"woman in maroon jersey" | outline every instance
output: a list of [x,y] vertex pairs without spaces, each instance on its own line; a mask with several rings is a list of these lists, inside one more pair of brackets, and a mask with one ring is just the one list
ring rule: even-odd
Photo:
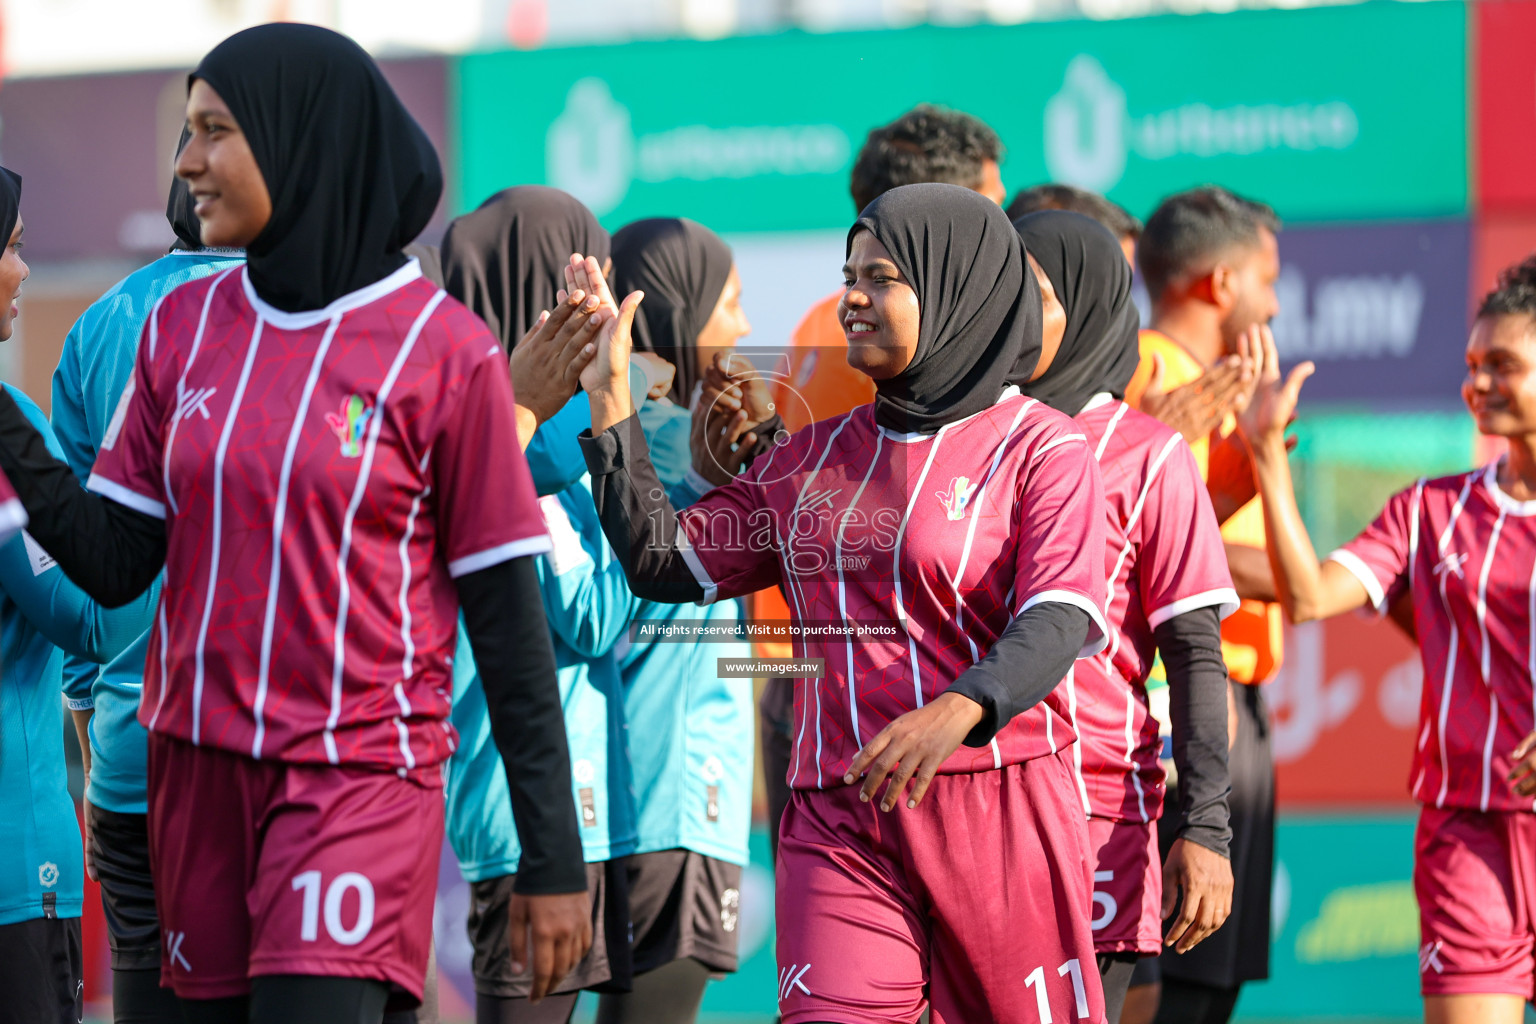
[[1428,1024],[1518,1024],[1536,991],[1536,755],[1532,753],[1536,658],[1536,261],[1536,255],[1506,271],[1481,304],[1468,340],[1462,396],[1482,433],[1507,440],[1508,454],[1479,469],[1434,480],[1422,479],[1391,498],[1376,520],[1353,540],[1319,563],[1297,509],[1283,435],[1312,364],[1303,362],[1283,381],[1269,329],[1256,329],[1247,340],[1261,358],[1260,389],[1240,423],[1254,458],[1255,476],[1264,500],[1269,549],[1280,600],[1293,623],[1325,618],[1369,605],[1383,614],[1400,595],[1409,595],[1424,671],[1419,733],[1409,783],[1421,810],[1415,849],[1414,879],[1421,923],[1420,972]]
[[85,494],[6,398],[0,400],[0,461],[32,516],[36,536],[80,586],[107,605],[126,602],[166,569],[140,717],[150,731],[149,826],[163,936],[162,972],[195,1022],[378,1022],[392,993],[408,1006],[422,995],[443,822],[440,764],[452,749],[450,663],[460,605],[491,704],[492,730],[505,762],[525,856],[510,914],[513,959],[533,964],[535,998],[587,950],[591,931],[553,657],[531,559],[549,547],[519,444],[505,354],[477,318],[426,280],[400,250],[425,226],[441,195],[441,173],[431,146],[362,49],[327,29],[285,23],[242,31],[212,50],[189,79],[188,140],[176,170],[190,185],[205,244],[247,248],[248,264],[173,291],[150,316],[136,366]]
[[[1095,865],[1094,936],[1110,1024],[1119,1024],[1135,961],[1158,953],[1163,943],[1162,921],[1180,907],[1167,932],[1167,943],[1183,952],[1222,925],[1232,902],[1226,724],[1228,680],[1220,646],[1220,617],[1238,606],[1215,518],[1192,453],[1177,432],[1126,405],[1122,398],[1138,361],[1138,315],[1131,298],[1132,273],[1113,235],[1094,219],[1068,211],[1040,211],[1013,222],[1043,275],[1042,289],[1059,297],[1065,322],[1061,341],[1047,369],[1020,390],[1075,418],[1093,448],[1105,486],[1107,613],[1113,640],[1104,652],[1077,665],[1070,681],[1077,711],[1076,767],[1083,782]],[[1164,867],[1160,862],[1155,821],[1162,815],[1164,783],[1158,726],[1149,709],[1146,682],[1158,653],[1167,669],[1173,730],[1173,753],[1181,784],[1177,835]]]
[[[1086,823],[1070,763],[1071,715],[1057,686],[1075,660],[1105,643],[1102,491],[1090,448],[1069,419],[1017,391],[1041,360],[1041,302],[1018,235],[996,204],[958,185],[914,185],[888,191],[866,209],[850,232],[841,314],[849,339],[848,362],[876,382],[876,401],[799,431],[754,460],[749,470],[679,514],[667,505],[626,391],[620,393],[634,294],[581,378],[591,400],[593,431],[582,439],[603,525],[637,595],[668,603],[706,602],[783,583],[804,636],[797,653],[822,665],[797,680],[791,802],[780,829],[777,911],[780,1012],[785,1023],[911,1024],[931,1002],[934,1020],[1033,1024],[1046,1019],[1103,1023],[1102,989],[1093,959]],[[588,260],[580,285],[595,281],[598,269]]]

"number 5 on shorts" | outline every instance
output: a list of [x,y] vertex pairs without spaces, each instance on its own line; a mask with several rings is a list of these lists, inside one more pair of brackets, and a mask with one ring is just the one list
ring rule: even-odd
[[[324,903],[324,919],[327,932],[332,940],[341,945],[352,946],[362,942],[371,931],[374,915],[375,895],[370,880],[358,872],[345,872],[334,877],[326,891]],[[309,870],[292,878],[292,890],[303,892],[301,939],[307,942],[317,941],[320,912],[322,877],[319,870]],[[342,903],[349,889],[356,889],[359,899],[357,919],[350,928],[344,928],[341,921]]]
[[[1092,894],[1092,900],[1095,906],[1099,911],[1091,922],[1091,929],[1096,932],[1107,926],[1114,918],[1118,910],[1117,902],[1112,894],[1095,890]],[[1114,874],[1112,870],[1094,871],[1093,879],[1095,883],[1113,881]]]

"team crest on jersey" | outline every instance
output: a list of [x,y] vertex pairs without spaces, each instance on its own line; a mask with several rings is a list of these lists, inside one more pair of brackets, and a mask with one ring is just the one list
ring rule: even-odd
[[374,408],[359,395],[353,394],[343,400],[339,413],[329,413],[326,417],[326,422],[339,438],[341,455],[348,458],[355,458],[361,456],[363,435],[367,424],[374,413]]
[[971,482],[967,476],[958,476],[952,479],[950,491],[936,491],[936,495],[946,512],[947,519],[951,521],[962,521],[969,502],[977,489],[978,484]]

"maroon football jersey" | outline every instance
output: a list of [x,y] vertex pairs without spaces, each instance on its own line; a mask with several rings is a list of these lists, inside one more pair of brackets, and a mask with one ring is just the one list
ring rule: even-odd
[[146,325],[135,372],[107,432],[88,486],[99,494],[168,521],[165,583],[148,653],[140,719],[150,730],[258,758],[354,764],[403,770],[440,763],[452,750],[450,664],[459,605],[452,578],[549,547],[517,435],[507,359],[479,319],[422,277],[416,262],[319,310],[288,314],[257,298],[242,267],[183,286],[164,298]]
[[1375,521],[1355,539],[1329,556],[1357,576],[1377,609],[1383,612],[1405,588],[1412,595],[1414,623],[1424,671],[1418,738],[1411,774],[1411,794],[1425,805],[1483,810],[1533,810],[1533,800],[1514,796],[1506,782],[1514,747],[1534,729],[1536,658],[1536,501],[1519,503],[1497,486],[1497,462],[1482,469],[1436,480],[1421,480],[1393,497]]
[[[896,718],[941,694],[966,668],[982,658],[1016,614],[1042,602],[1059,601],[1082,608],[1094,620],[1084,657],[1103,647],[1103,500],[1099,477],[1083,433],[1070,419],[1011,389],[995,406],[930,434],[897,434],[875,424],[872,405],[798,431],[731,484],[715,490],[681,514],[688,544],[685,554],[709,599],[741,595],[783,582],[795,623],[817,632],[797,639],[796,656],[825,659],[823,677],[797,680],[790,782],[796,789],[837,786],[859,748]],[[1013,719],[986,748],[963,747],[944,763],[946,773],[975,772],[1049,755],[1073,743],[1074,733],[1063,687]],[[862,628],[857,636],[827,630]]]

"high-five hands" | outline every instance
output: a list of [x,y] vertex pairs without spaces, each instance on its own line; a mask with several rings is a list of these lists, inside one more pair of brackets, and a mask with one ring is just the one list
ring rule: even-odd
[[[635,314],[643,297],[643,292],[633,292],[617,303],[604,277],[599,262],[593,257],[573,254],[564,271],[568,292],[584,291],[597,297],[599,305],[595,316],[600,317],[595,354],[579,375],[581,386],[590,393],[601,390],[624,396],[626,408],[628,401],[628,373],[632,346],[631,333]],[[594,422],[594,433],[599,432]]]
[[581,289],[558,293],[555,311],[543,311],[515,347],[509,357],[514,396],[518,405],[530,411],[539,425],[560,411],[578,389],[580,373],[596,354],[596,342],[602,322],[599,297]]
[[1300,363],[1282,380],[1280,362],[1272,331],[1267,325],[1255,325],[1244,332],[1239,341],[1239,355],[1252,362],[1256,369],[1256,387],[1252,398],[1238,414],[1238,425],[1248,443],[1254,445],[1267,442],[1284,443],[1284,431],[1294,418],[1301,388],[1305,381],[1316,370],[1311,360]]

